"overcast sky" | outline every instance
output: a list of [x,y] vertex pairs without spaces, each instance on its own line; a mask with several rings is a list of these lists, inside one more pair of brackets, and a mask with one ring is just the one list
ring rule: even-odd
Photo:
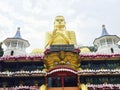
[[101,36],[102,28],[102,24],[105,24],[107,29],[108,33],[112,35],[116,35],[120,36],[120,0],[0,0],[0,41],[4,40],[8,37],[13,37],[17,31],[17,27],[21,27],[21,34],[22,38],[28,40],[31,45],[30,46],[30,47],[26,50],[30,52],[35,48],[44,48],[45,33],[48,31],[52,31],[53,29],[53,24],[55,16],[59,15],[63,15],[65,18],[67,24],[66,27],[68,30],[72,30],[76,32],[77,42],[78,44],[86,46],[90,46],[94,44],[93,43],[94,39],[100,36]]

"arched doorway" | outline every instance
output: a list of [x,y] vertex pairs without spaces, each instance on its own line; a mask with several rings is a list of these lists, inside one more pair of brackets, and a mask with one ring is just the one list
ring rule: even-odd
[[76,71],[69,69],[53,69],[55,70],[50,70],[52,71],[48,72],[47,79],[47,84],[48,90],[79,90],[78,85],[78,77],[76,73]]

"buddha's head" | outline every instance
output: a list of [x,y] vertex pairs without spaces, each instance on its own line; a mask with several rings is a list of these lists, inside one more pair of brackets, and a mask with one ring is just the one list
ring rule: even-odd
[[65,24],[66,24],[65,20],[63,16],[57,16],[55,17],[54,26],[56,28],[65,28]]

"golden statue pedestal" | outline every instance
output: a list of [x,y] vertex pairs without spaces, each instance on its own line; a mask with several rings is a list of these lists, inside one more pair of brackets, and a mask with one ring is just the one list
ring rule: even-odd
[[45,53],[44,62],[46,66],[46,67],[48,70],[55,67],[55,66],[62,65],[62,66],[65,65],[66,66],[67,65],[69,67],[73,68],[77,70],[79,68],[80,62],[79,51],[80,53],[79,48],[75,48],[74,45],[70,44],[72,45],[51,45],[50,48],[46,49]]

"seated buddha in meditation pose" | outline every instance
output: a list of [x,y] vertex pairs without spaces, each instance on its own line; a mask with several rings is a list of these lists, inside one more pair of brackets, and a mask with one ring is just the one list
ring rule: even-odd
[[76,39],[74,31],[70,31],[66,30],[66,23],[63,16],[56,16],[54,23],[54,28],[53,32],[48,32],[46,33],[46,37],[45,48],[51,45],[63,45],[68,44],[66,45],[72,44],[76,45]]

